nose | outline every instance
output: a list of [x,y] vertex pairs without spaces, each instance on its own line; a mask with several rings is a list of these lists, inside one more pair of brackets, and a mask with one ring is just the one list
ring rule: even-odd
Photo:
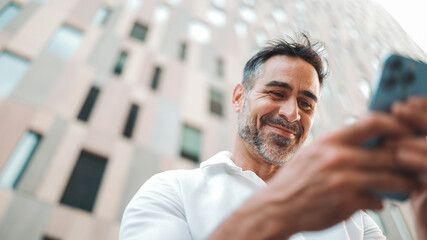
[[296,122],[300,120],[301,118],[300,114],[299,113],[298,103],[296,99],[288,99],[288,101],[287,101],[280,106],[279,113],[280,116],[285,118],[288,122]]

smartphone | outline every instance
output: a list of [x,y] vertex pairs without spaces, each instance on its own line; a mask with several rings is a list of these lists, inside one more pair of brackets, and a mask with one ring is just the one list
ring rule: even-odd
[[[410,58],[395,54],[389,54],[383,62],[382,69],[379,79],[377,88],[372,98],[369,108],[370,111],[377,111],[390,112],[391,106],[395,101],[403,101],[412,96],[427,96],[427,64]],[[405,201],[409,198],[409,194],[391,193],[374,193],[383,198],[401,201]],[[381,145],[382,141],[381,137],[370,139],[364,146],[372,148]]]

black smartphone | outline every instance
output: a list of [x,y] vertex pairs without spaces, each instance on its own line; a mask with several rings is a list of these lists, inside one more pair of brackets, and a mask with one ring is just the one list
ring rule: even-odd
[[[369,107],[370,111],[377,111],[390,112],[391,105],[396,101],[403,101],[412,96],[427,96],[427,64],[410,58],[395,54],[391,54],[386,57],[382,66],[382,71],[379,79],[377,88],[373,96]],[[374,193],[383,198],[401,201],[407,200],[409,196],[408,194],[394,193]],[[365,143],[365,147],[375,147],[381,144],[382,140],[380,136]]]

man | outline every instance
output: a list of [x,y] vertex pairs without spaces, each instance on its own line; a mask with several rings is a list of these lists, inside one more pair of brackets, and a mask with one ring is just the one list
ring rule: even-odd
[[[321,57],[313,48],[317,44],[311,44],[306,36],[301,43],[278,41],[257,53],[245,66],[243,82],[236,85],[233,94],[233,110],[238,113],[238,132],[233,153],[221,152],[201,164],[200,168],[192,170],[174,170],[155,175],[143,185],[129,204],[124,214],[120,234],[120,240],[141,239],[345,239],[385,239],[379,228],[361,209],[381,209],[382,203],[373,192],[414,192],[414,202],[420,226],[427,226],[427,201],[419,179],[402,174],[398,171],[405,168],[418,176],[420,172],[427,172],[427,141],[412,134],[415,129],[427,135],[427,100],[415,98],[405,103],[395,104],[392,115],[378,113],[369,115],[350,126],[298,149],[307,137],[313,122],[314,113],[323,80],[326,75]],[[377,135],[387,136],[386,144],[376,149],[366,149],[361,147],[364,142]]]

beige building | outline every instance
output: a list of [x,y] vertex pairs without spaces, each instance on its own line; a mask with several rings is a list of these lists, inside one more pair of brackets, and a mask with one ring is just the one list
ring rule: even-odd
[[[365,113],[381,52],[388,49],[426,60],[426,56],[389,15],[379,6],[367,0],[211,0],[0,0],[0,137],[0,239],[16,240],[65,239],[117,239],[122,213],[127,203],[144,181],[157,172],[177,168],[192,168],[218,151],[232,149],[236,118],[231,108],[231,93],[235,83],[241,80],[244,65],[253,53],[271,39],[298,31],[308,31],[312,37],[327,43],[331,75],[326,81],[310,139],[351,121]],[[415,239],[410,211],[407,206],[388,202],[386,211],[371,214],[391,239]]]

